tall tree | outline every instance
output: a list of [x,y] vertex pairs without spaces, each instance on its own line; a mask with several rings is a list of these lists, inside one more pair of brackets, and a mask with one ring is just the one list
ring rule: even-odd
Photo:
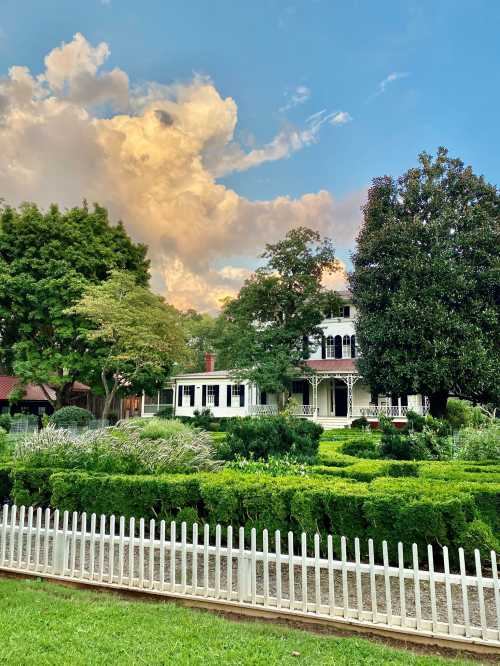
[[107,419],[114,398],[121,393],[135,392],[159,383],[167,378],[175,365],[186,360],[187,354],[184,331],[180,313],[144,286],[138,286],[134,275],[124,271],[112,271],[110,278],[101,284],[89,285],[78,303],[71,308],[69,312],[82,318],[84,322],[90,322],[92,329],[84,325],[80,334],[92,345],[97,341],[99,352],[97,361],[100,368],[100,375],[105,397],[102,419]]
[[439,148],[435,158],[423,152],[419,157],[419,165],[409,170],[396,181],[388,176],[374,179],[364,210],[364,221],[353,258],[354,270],[350,278],[354,301],[358,309],[357,335],[362,354],[358,361],[360,370],[376,391],[399,394],[421,393],[429,396],[431,413],[437,416],[443,415],[449,393],[477,402],[499,403],[500,397],[500,198],[498,189],[475,174],[458,159],[451,159],[445,148]]
[[85,380],[92,372],[94,355],[88,353],[88,342],[78,335],[83,325],[81,318],[67,311],[81,296],[86,286],[106,280],[110,271],[115,268],[131,271],[140,285],[146,285],[149,277],[145,246],[132,243],[121,223],[113,227],[109,222],[106,210],[96,204],[91,212],[86,205],[62,213],[54,204],[44,213],[34,204],[24,204],[17,210],[7,206],[0,210],[0,362],[26,382],[51,386],[57,394],[54,401],[46,391],[48,400],[57,408],[67,403],[75,380]]
[[336,270],[337,266],[331,241],[320,237],[318,233],[308,228],[300,227],[290,231],[284,239],[275,244],[268,244],[262,257],[267,262],[247,280],[236,298],[226,303],[218,322],[218,346],[229,366],[235,368],[237,377],[247,379],[259,385],[263,390],[279,393],[283,405],[293,379],[304,371],[303,360],[309,356],[310,347],[319,344],[322,332],[319,328],[325,309],[338,304],[338,299],[322,287],[323,276]]
[[[217,329],[217,322],[216,318],[207,313],[200,313],[192,309],[182,312],[182,320],[186,333],[188,346],[190,350],[190,355],[184,370],[191,372],[202,372],[205,368],[205,354],[214,352],[216,347]],[[219,358],[217,364],[218,369],[222,369],[221,358]]]

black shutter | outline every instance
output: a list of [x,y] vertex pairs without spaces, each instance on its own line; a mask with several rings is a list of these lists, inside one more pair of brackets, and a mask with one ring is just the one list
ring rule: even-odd
[[215,385],[214,390],[214,406],[217,407],[219,406],[219,385]]
[[206,385],[202,385],[202,406],[205,407],[206,405],[207,390],[207,386]]
[[182,406],[182,399],[183,391],[183,387],[184,386],[180,385],[178,387],[178,406]]
[[401,398],[401,406],[407,407],[408,405],[408,395],[402,395]]
[[321,349],[322,359],[326,359],[326,340],[324,334],[322,334],[321,343]]
[[352,335],[351,338],[351,358],[355,358],[356,356],[355,336],[356,335]]
[[227,385],[226,390],[226,403],[228,407],[232,407],[231,406],[232,388],[231,385]]
[[309,383],[307,380],[303,380],[302,392],[303,394],[303,405],[309,405]]
[[245,403],[245,387],[244,385],[240,385],[239,387],[240,407],[244,407]]
[[265,391],[261,391],[260,396],[260,404],[263,405],[267,405],[267,394]]
[[334,354],[336,359],[341,359],[342,357],[342,338],[340,335],[336,335],[338,336],[335,336],[334,345]]
[[194,385],[190,385],[189,387],[190,395],[190,406],[193,407],[195,403],[195,387]]

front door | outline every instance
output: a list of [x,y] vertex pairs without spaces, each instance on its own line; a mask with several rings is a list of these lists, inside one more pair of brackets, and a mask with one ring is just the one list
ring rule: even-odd
[[346,383],[341,380],[335,380],[334,384],[335,408],[335,417],[346,417],[348,412],[347,386]]

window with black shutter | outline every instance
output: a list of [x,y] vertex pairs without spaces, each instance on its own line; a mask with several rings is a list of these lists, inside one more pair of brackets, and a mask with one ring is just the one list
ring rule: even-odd
[[337,359],[341,359],[342,357],[342,337],[338,334],[335,338],[334,347],[335,345],[335,358]]
[[239,389],[240,407],[244,407],[245,403],[245,386],[240,384]]
[[219,406],[219,385],[215,385],[214,388],[214,406],[217,407]]
[[325,359],[326,357],[326,340],[324,335],[322,333],[321,343],[321,347],[322,359]]
[[190,400],[190,406],[193,407],[195,403],[195,387],[196,386],[193,385],[189,386]]
[[180,384],[178,387],[178,406],[182,406],[183,388],[182,384],[181,386]]
[[355,335],[352,335],[351,338],[351,358],[355,358],[356,356],[356,344]]
[[207,403],[207,387],[206,385],[202,385],[202,406],[205,407]]
[[231,400],[232,390],[231,385],[227,385],[226,390],[226,403],[228,407],[231,407],[232,402]]

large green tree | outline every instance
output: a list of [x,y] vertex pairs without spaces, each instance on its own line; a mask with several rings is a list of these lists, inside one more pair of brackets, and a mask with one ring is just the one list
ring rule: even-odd
[[325,290],[322,285],[323,276],[336,270],[337,266],[331,241],[320,237],[318,233],[308,228],[302,227],[290,230],[284,239],[274,244],[268,244],[262,258],[266,261],[245,283],[236,298],[226,302],[218,322],[218,346],[225,363],[236,370],[235,376],[255,382],[265,391],[277,392],[281,396],[283,405],[293,379],[304,371],[303,360],[309,356],[310,347],[319,344],[322,332],[319,327],[325,310],[338,305],[338,300],[332,293]]
[[[185,366],[183,369],[190,372],[202,372],[205,368],[205,354],[215,352],[218,333],[217,322],[216,318],[207,313],[200,313],[192,309],[182,312],[182,319],[186,334],[190,354]],[[222,370],[222,357],[217,360],[217,368]]]
[[357,337],[362,353],[358,361],[360,369],[375,391],[397,394],[421,393],[430,397],[431,414],[442,416],[449,394],[479,402],[499,404],[500,394],[500,198],[498,189],[475,174],[458,159],[451,159],[445,148],[440,148],[435,158],[426,153],[419,155],[419,164],[395,180],[387,176],[374,179],[364,210],[364,221],[353,258],[354,270],[350,278],[354,301],[358,309]]
[[[136,276],[130,272],[114,270],[106,282],[87,286],[81,299],[70,309],[70,313],[82,318],[84,323],[80,335],[92,346],[97,342],[98,356],[96,360],[100,370],[100,376],[105,397],[102,418],[107,420],[114,397],[122,393],[137,392],[154,384],[159,384],[167,378],[176,364],[184,362],[188,356],[183,325],[180,313],[158,296],[152,293],[148,287],[137,285]],[[92,324],[90,330],[86,323]]]
[[149,277],[145,246],[133,244],[120,222],[117,226],[110,225],[106,210],[96,205],[92,211],[85,205],[62,212],[54,204],[44,213],[34,204],[24,204],[18,210],[8,206],[0,209],[0,351],[2,364],[26,382],[50,386],[56,391],[56,400],[46,397],[57,408],[67,403],[75,380],[83,380],[92,375],[96,352],[89,349],[89,343],[79,334],[84,324],[78,315],[68,313],[68,309],[81,297],[86,286],[106,280],[110,271],[116,268],[132,272],[139,285],[147,285]]

